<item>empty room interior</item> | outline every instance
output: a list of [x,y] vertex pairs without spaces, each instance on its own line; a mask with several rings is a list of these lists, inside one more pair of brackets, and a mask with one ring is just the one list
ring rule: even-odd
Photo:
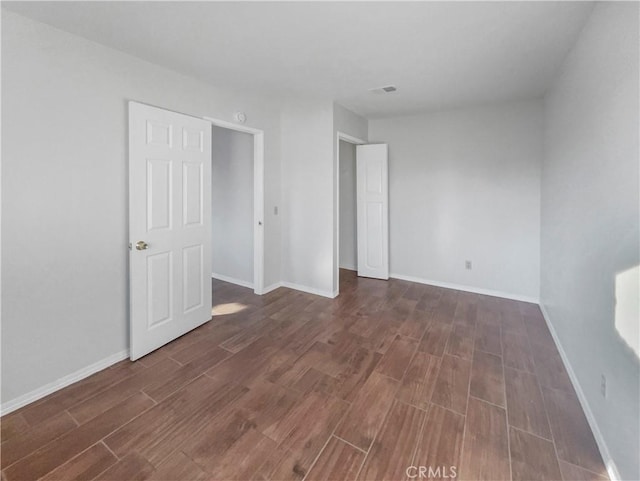
[[3,1],[1,7],[1,111],[2,153],[0,453],[2,481],[388,480],[587,481],[640,480],[640,3],[635,1],[349,2],[183,2]]

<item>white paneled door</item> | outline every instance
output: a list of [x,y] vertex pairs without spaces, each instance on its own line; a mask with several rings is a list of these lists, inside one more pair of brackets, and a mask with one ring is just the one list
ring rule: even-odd
[[357,181],[357,252],[358,276],[382,279],[389,279],[389,238],[388,215],[388,148],[387,144],[356,145]]
[[129,106],[130,269],[130,359],[135,360],[211,319],[212,294],[211,289],[211,124],[207,121],[130,101]]

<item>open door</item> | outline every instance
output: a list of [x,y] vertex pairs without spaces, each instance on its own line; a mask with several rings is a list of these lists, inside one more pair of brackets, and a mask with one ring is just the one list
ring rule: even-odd
[[212,294],[211,289],[211,124],[207,121],[130,101],[129,106],[130,276],[130,359],[135,360],[211,319]]
[[387,144],[356,145],[357,185],[357,264],[359,276],[385,279],[389,279],[389,243],[388,220],[388,148]]

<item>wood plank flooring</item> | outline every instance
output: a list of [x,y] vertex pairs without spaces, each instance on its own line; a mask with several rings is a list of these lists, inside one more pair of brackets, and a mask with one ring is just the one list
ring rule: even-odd
[[207,480],[358,480],[367,481],[421,479],[504,480],[547,480],[608,479],[595,441],[537,305],[394,280],[386,281],[358,278],[351,271],[341,271],[341,296],[331,300],[283,288],[257,297],[250,290],[214,280],[214,304],[212,321],[134,363],[126,360],[0,419],[2,481],[59,480],[153,480],[176,481]]

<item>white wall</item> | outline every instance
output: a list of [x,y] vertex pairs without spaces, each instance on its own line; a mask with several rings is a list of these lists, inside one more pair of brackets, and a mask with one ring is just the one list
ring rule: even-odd
[[357,270],[357,215],[356,192],[356,145],[340,139],[339,146],[339,258],[339,267],[353,270]]
[[282,269],[283,281],[288,285],[328,297],[332,297],[333,263],[333,183],[332,123],[333,109],[331,101],[290,99],[284,104],[281,118],[282,140],[282,230],[283,264]]
[[[536,301],[539,295],[540,174],[542,151],[542,107],[540,101],[526,101],[389,119],[370,120],[369,138],[373,141],[387,142],[389,146],[390,216],[390,261],[391,275],[419,279],[431,283],[466,287],[485,292],[491,292]],[[465,260],[472,260],[472,270],[465,270]]]
[[214,126],[212,133],[212,272],[218,278],[240,281],[244,284],[254,285],[254,234],[253,230],[254,200],[254,168],[253,156],[254,154],[254,135]]
[[[545,98],[545,156],[542,173],[542,231],[541,301],[579,384],[581,390],[622,479],[640,479],[639,459],[640,373],[637,348],[638,304],[638,287],[630,298],[623,295],[626,278],[637,286],[640,260],[639,137],[639,70],[639,3],[598,3],[575,46],[566,59],[562,74]],[[604,399],[600,393],[601,374],[606,375],[608,396]],[[623,302],[635,315],[625,318],[619,316]]]
[[[198,116],[209,116],[231,121],[234,111],[246,111],[249,125],[265,130],[265,285],[280,282],[280,218],[273,215],[273,206],[280,203],[280,130],[279,105],[268,99],[223,90],[3,10],[2,15],[2,218],[3,222],[2,257],[2,405],[128,348],[127,119],[127,101],[131,99]],[[326,139],[331,143],[329,125]]]

